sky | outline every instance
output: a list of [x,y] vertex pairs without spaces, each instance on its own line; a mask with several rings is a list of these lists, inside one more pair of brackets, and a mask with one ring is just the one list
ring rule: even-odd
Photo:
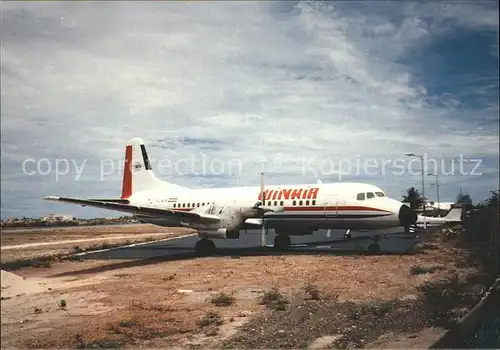
[[[267,185],[342,181],[371,183],[381,187],[391,197],[401,200],[406,188],[414,186],[421,190],[421,159],[405,156],[405,151],[424,156],[425,173],[438,172],[441,201],[454,201],[460,189],[478,203],[499,186],[499,80],[498,1],[344,2],[72,2],[1,2],[1,216],[38,217],[54,212],[82,217],[118,216],[122,213],[43,201],[43,195],[113,198],[120,196],[125,143],[133,137],[143,137],[157,178],[191,188],[260,185],[260,171],[264,171]],[[435,177],[425,175],[425,195],[436,201]]]

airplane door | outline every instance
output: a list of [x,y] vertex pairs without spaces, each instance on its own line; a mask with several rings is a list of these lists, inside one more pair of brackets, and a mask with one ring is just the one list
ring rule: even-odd
[[337,206],[337,202],[332,200],[328,200],[324,202],[324,205],[325,217],[331,217],[333,218],[338,216]]

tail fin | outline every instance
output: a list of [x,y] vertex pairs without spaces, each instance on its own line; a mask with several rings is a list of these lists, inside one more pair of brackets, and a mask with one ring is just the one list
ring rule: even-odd
[[143,140],[140,138],[133,138],[127,143],[125,153],[125,162],[123,175],[122,192],[121,198],[126,199],[135,193],[147,190],[162,190],[167,191],[175,189],[186,189],[183,187],[176,185],[157,179],[153,173],[151,165]]
[[445,218],[445,219],[453,221],[461,221],[462,212],[462,208],[452,208],[448,213]]

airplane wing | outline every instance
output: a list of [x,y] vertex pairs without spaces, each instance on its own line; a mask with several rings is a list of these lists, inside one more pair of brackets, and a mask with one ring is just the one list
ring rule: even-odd
[[245,220],[245,225],[250,229],[255,229],[262,228],[262,218],[249,218]]
[[76,204],[84,206],[88,206],[130,213],[135,214],[144,215],[162,218],[168,218],[186,220],[201,222],[216,222],[220,220],[219,216],[209,214],[189,212],[155,208],[151,207],[137,206],[124,203],[115,202],[104,200],[84,199],[64,197],[49,196],[42,199]]

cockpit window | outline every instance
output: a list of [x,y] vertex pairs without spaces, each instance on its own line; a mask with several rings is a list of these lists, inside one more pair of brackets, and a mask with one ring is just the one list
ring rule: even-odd
[[356,199],[359,200],[365,200],[365,193],[358,193]]
[[368,191],[367,196],[368,199],[376,197],[375,196],[375,194],[371,192],[369,192]]
[[379,197],[385,197],[385,194],[382,192],[375,192],[375,194]]

